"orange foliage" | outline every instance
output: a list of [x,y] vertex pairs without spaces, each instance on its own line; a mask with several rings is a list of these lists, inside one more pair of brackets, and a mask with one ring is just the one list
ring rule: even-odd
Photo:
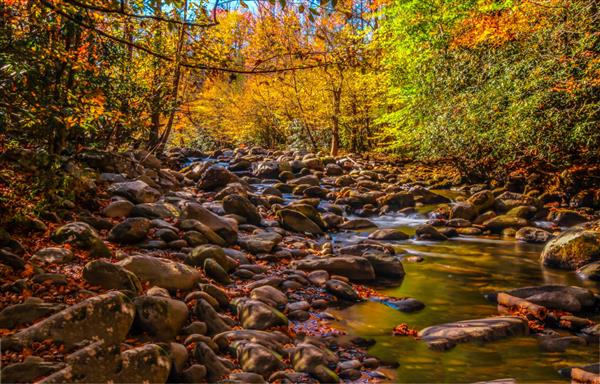
[[417,331],[411,328],[405,323],[401,323],[394,328],[392,332],[394,336],[408,336],[417,337],[418,333]]
[[[467,47],[474,47],[483,44],[488,44],[494,46],[500,46],[509,42],[517,40],[521,35],[528,35],[548,25],[548,10],[554,5],[543,5],[525,1],[512,8],[499,11],[487,12],[475,11],[459,25],[454,38],[451,44],[452,48]],[[555,0],[550,3],[555,3]]]

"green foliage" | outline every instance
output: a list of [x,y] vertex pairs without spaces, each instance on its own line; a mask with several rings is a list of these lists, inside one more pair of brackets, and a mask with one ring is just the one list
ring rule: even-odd
[[523,156],[564,164],[577,159],[598,161],[600,144],[600,95],[598,50],[600,38],[597,32],[597,6],[588,0],[568,1],[552,1],[542,5],[517,2],[472,2],[436,0],[432,2],[400,1],[388,7],[382,36],[388,47],[387,63],[391,74],[389,97],[394,110],[382,116],[378,122],[386,125],[389,149],[423,158],[452,158],[463,168],[465,174],[483,178],[493,169]]

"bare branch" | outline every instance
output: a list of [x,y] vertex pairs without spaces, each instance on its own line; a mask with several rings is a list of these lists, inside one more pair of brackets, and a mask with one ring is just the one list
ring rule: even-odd
[[209,23],[201,24],[171,19],[149,14],[145,15],[130,13],[125,10],[123,2],[121,2],[121,7],[118,9],[107,8],[85,3],[75,0],[62,0],[74,6],[97,12],[122,15],[122,16],[131,17],[139,19],[150,19],[163,22],[180,25],[185,25],[191,27],[198,27],[205,28],[218,25],[215,12],[218,1],[215,4],[215,9],[213,9],[213,22]]
[[[257,69],[251,69],[243,68],[239,69],[214,66],[203,64],[192,63],[181,61],[180,66],[193,69],[209,70],[228,73],[247,74],[263,74],[285,72],[290,71],[311,69],[330,66],[336,63],[323,62],[310,65],[298,66],[279,68]],[[162,60],[175,63],[175,59],[166,55],[154,51],[146,47],[123,39],[112,35],[95,27],[75,18],[75,17],[66,12],[57,8],[45,0],[41,0],[42,4],[53,10],[58,14],[86,29],[90,30],[104,37],[147,53]]]

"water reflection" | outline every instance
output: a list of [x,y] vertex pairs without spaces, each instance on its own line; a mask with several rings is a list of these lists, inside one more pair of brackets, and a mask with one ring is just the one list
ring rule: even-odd
[[[403,263],[407,274],[401,284],[391,288],[377,289],[386,295],[414,297],[427,305],[425,309],[416,313],[402,313],[377,302],[365,302],[333,313],[341,320],[335,322],[335,326],[361,336],[376,339],[376,343],[369,352],[385,361],[400,363],[394,382],[471,382],[511,377],[521,382],[564,382],[556,370],[568,366],[598,362],[598,346],[575,347],[559,354],[542,351],[534,337],[511,338],[486,344],[463,344],[448,352],[430,351],[425,343],[409,337],[393,337],[390,332],[397,324],[405,322],[417,330],[440,323],[498,315],[496,306],[485,299],[483,294],[494,291],[534,285],[553,284],[585,285],[571,272],[541,268],[539,256],[543,246],[523,243],[497,237],[461,237],[438,243],[409,240],[393,242],[398,251],[424,257],[421,263]],[[337,233],[333,240],[339,244],[356,242],[369,236],[367,232]],[[399,228],[409,232],[418,220],[410,223],[403,219],[384,218],[377,223],[387,222],[394,228]],[[597,286],[592,283],[588,287],[596,290]]]

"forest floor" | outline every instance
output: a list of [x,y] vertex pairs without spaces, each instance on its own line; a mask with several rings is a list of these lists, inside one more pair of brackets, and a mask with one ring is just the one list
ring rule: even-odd
[[[595,356],[600,338],[598,282],[600,278],[600,192],[589,169],[550,173],[526,169],[512,173],[506,180],[467,185],[453,166],[405,162],[378,156],[345,155],[335,158],[310,154],[249,148],[208,153],[176,148],[158,157],[142,151],[123,153],[83,150],[70,158],[59,158],[27,150],[4,150],[0,175],[0,205],[4,229],[0,229],[0,327],[2,335],[2,382],[217,382],[263,382],[414,381],[398,377],[400,360],[369,355],[375,340],[342,327],[345,311],[369,303],[378,303],[394,313],[411,314],[429,310],[429,297],[396,296],[381,288],[398,286],[435,256],[433,252],[416,254],[413,249],[433,249],[440,244],[451,247],[461,240],[500,240],[537,247],[535,273],[560,273],[560,278],[544,284],[547,279],[515,280],[486,296],[490,303],[483,316],[438,322],[433,318],[421,330],[407,320],[376,331],[382,336],[413,340],[435,351],[449,351],[464,343],[485,343],[507,338],[536,337],[543,349],[559,354],[571,348],[582,350],[591,357],[566,366],[560,373],[576,382],[598,382],[600,378]],[[467,268],[454,266],[454,273],[469,275]],[[422,372],[424,381],[438,381]]]

